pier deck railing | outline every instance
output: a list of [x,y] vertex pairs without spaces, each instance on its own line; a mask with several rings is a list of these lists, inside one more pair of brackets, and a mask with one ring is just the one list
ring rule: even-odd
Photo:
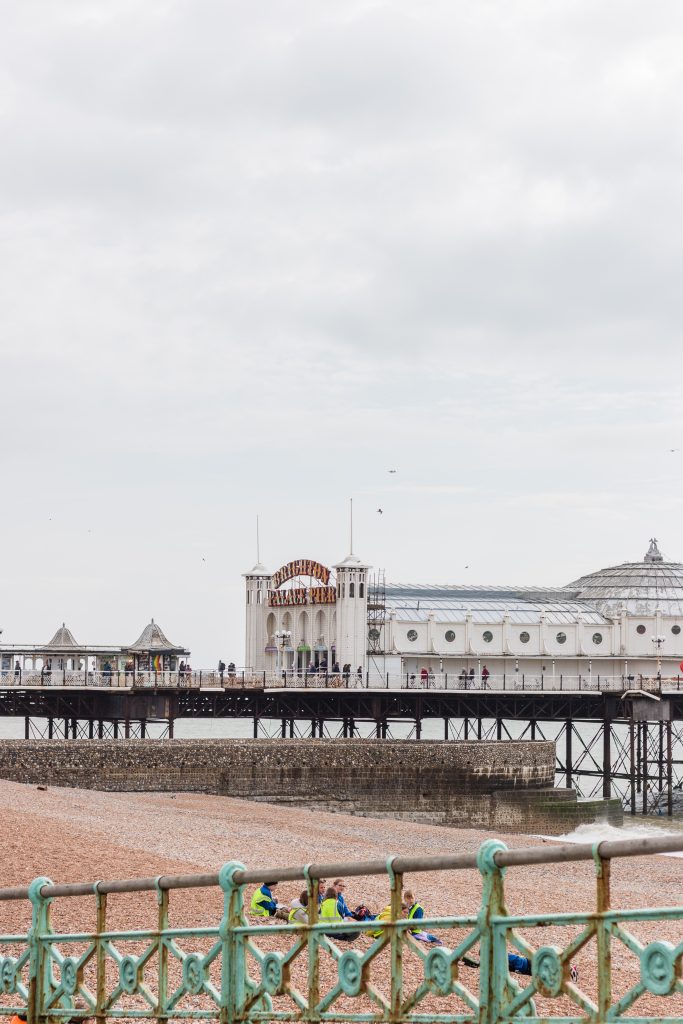
[[[499,840],[486,840],[477,853],[251,870],[236,862],[226,863],[217,873],[62,885],[40,877],[27,886],[0,890],[0,901],[31,901],[31,925],[26,934],[0,935],[0,1016],[27,1014],[29,1024],[76,1020],[213,1020],[223,1022],[399,1022],[409,1024],[510,1024],[517,1021],[672,1022],[682,1020],[683,906],[615,910],[610,903],[610,868],[612,859],[683,850],[683,837],[667,837],[510,850]],[[442,937],[442,946],[427,947],[413,938],[414,921],[402,917],[402,889],[407,873],[468,870],[480,873],[483,894],[476,914],[422,919],[419,925]],[[540,875],[533,910],[511,916],[506,909],[506,887],[513,887],[518,866],[560,865],[572,861],[591,861],[596,876],[595,905],[589,913],[572,909],[570,897],[566,912],[547,912]],[[318,914],[318,879],[339,876],[386,876],[390,919],[379,922],[320,922]],[[247,918],[248,888],[266,881],[302,881],[308,893],[307,924]],[[171,892],[217,886],[222,896],[222,915],[213,926],[171,927],[169,913]],[[157,909],[147,927],[115,931],[108,922],[108,900],[120,893],[156,892]],[[94,900],[96,931],[60,932],[52,928],[54,902],[84,897]],[[531,975],[511,975],[507,961],[510,949],[531,961]],[[352,947],[340,941],[341,933],[363,932]],[[461,970],[464,957],[479,960],[479,972]],[[581,976],[573,978],[571,967],[580,958]],[[633,965],[627,979],[623,973],[627,957]],[[644,927],[656,938],[637,937]],[[648,1014],[657,996],[655,1017]]]
[[214,671],[192,671],[184,673],[165,671],[95,671],[54,669],[49,671],[5,669],[0,671],[0,687],[78,687],[146,689],[239,689],[243,688],[288,689],[339,689],[446,690],[574,692],[621,692],[631,689],[680,691],[683,687],[683,676],[612,675],[597,673],[582,674],[517,672],[463,677],[459,673],[433,672],[423,676],[419,673],[347,673],[291,671],[276,673],[242,669],[231,675]]

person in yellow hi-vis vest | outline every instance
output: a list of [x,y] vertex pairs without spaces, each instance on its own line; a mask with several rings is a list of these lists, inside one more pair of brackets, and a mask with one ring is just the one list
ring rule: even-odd
[[[419,920],[424,918],[424,909],[420,903],[416,901],[412,892],[407,889],[403,895],[403,902],[402,907],[404,916],[410,919]],[[436,936],[423,930],[420,926],[409,930],[415,939],[434,945],[443,945],[443,942]]]
[[[376,917],[376,921],[387,921],[391,920],[391,906],[387,905]],[[366,933],[375,938],[382,936],[385,928],[380,928],[372,931]]]
[[[337,893],[334,887],[330,886],[326,891],[320,907],[319,916],[319,921],[322,923],[330,922],[330,923],[344,920],[337,904]],[[324,933],[329,937],[343,941],[352,941],[359,936],[360,932],[340,932],[338,933]]]
[[251,898],[250,913],[255,916],[264,917],[275,917],[288,920],[288,912],[287,908],[277,902],[273,897],[271,890],[278,883],[274,882],[266,882],[256,889]]
[[303,890],[298,898],[296,898],[292,901],[291,908],[288,919],[290,924],[308,924],[308,894],[307,890]]

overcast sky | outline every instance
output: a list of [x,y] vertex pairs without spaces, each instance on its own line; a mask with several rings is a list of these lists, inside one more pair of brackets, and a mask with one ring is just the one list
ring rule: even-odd
[[0,42],[0,253],[1,571],[0,626],[4,642],[45,642],[64,620],[80,642],[131,643],[153,615],[173,642],[188,645],[196,668],[244,658],[243,573],[255,563],[255,515],[261,515],[261,559],[272,569],[297,556],[333,563],[348,554],[348,497],[355,498],[355,550],[394,581],[561,584],[604,565],[642,558],[653,534],[668,557],[683,560],[682,416],[683,7],[672,2],[359,0],[146,1],[132,0],[27,0],[5,7]]

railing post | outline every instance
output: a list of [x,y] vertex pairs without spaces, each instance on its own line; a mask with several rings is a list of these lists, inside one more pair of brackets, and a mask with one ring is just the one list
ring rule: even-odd
[[161,889],[158,877],[156,881],[157,889],[158,919],[158,1004],[154,1013],[158,1022],[168,1021],[168,995],[169,991],[168,978],[169,946],[163,934],[168,927],[168,911],[169,893],[168,889]]
[[46,1005],[49,1001],[52,991],[52,968],[51,959],[40,940],[40,936],[50,932],[50,900],[42,897],[41,891],[44,886],[53,884],[48,877],[40,877],[33,880],[29,886],[29,896],[32,906],[32,920],[28,936],[29,958],[28,1024],[37,1024],[40,1018],[46,1014]]
[[390,1014],[392,1020],[397,1020],[401,1015],[401,1009],[403,1002],[403,982],[402,957],[404,937],[404,933],[396,928],[394,923],[403,917],[402,904],[403,874],[393,872],[393,865],[394,857],[388,857],[387,862],[387,869],[389,876],[391,889],[390,904],[390,919],[393,925],[390,934],[391,970]]
[[480,937],[479,1015],[478,1024],[491,1024],[502,1016],[503,995],[510,985],[508,970],[506,934],[492,925],[492,918],[506,914],[504,899],[503,872],[495,863],[495,856],[498,852],[507,850],[506,844],[499,840],[485,840],[477,854],[477,865],[482,876],[482,901],[477,921]]
[[612,1002],[611,979],[611,922],[605,922],[603,915],[610,911],[610,861],[600,857],[599,852],[600,843],[596,842],[593,847],[593,855],[596,867],[597,887],[597,906],[596,929],[598,972],[598,1020],[607,1020],[610,1007]]
[[97,1024],[104,1024],[106,1017],[106,1006],[107,1000],[106,981],[107,945],[102,936],[106,931],[106,919],[107,897],[106,893],[100,893],[98,889],[99,882],[96,882],[93,887],[96,897],[97,904],[96,911],[96,993],[95,1016]]
[[[236,872],[245,870],[243,865],[236,861],[224,864],[219,872],[219,884],[224,894],[224,912],[219,928],[219,935],[222,945],[220,1008],[220,1024],[232,1024],[242,1012],[249,994],[256,987],[248,978],[246,959],[245,939],[235,934],[234,928],[246,925],[243,910],[243,895],[244,887],[236,884],[233,878]],[[264,1006],[266,1010],[272,1010],[272,1001],[266,995],[262,1000],[270,1005]]]
[[[319,966],[319,953],[320,933],[309,930],[307,934],[308,976],[307,981],[309,1014],[315,1019],[317,1015],[317,1007],[320,1001]],[[317,925],[319,918],[319,880],[311,878],[310,873],[311,864],[307,863],[304,867],[304,873],[308,895],[308,922],[310,926]]]

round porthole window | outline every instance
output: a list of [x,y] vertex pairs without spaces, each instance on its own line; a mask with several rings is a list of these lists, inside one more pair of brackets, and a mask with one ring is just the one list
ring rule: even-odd
[[641,624],[636,627],[636,632],[640,635],[641,635],[645,634],[646,630],[646,629],[645,625]]
[[563,632],[558,632],[556,636],[556,640],[558,644],[563,644],[565,643],[567,638],[565,633]]
[[487,630],[483,632],[483,638],[484,642],[488,643],[492,642],[493,638],[493,635],[491,631]]
[[677,635],[681,634],[681,627],[678,625],[674,625],[671,629],[672,634]]
[[530,634],[528,632],[524,631],[520,633],[519,638],[521,642],[525,644],[529,642],[530,638]]
[[418,632],[414,629],[410,629],[407,633],[407,637],[410,642],[415,642],[418,637]]
[[450,643],[454,642],[456,634],[453,630],[450,630],[446,631],[445,636],[446,641]]
[[594,632],[592,639],[594,644],[598,645],[602,643],[603,637],[601,633],[597,632],[595,634]]

